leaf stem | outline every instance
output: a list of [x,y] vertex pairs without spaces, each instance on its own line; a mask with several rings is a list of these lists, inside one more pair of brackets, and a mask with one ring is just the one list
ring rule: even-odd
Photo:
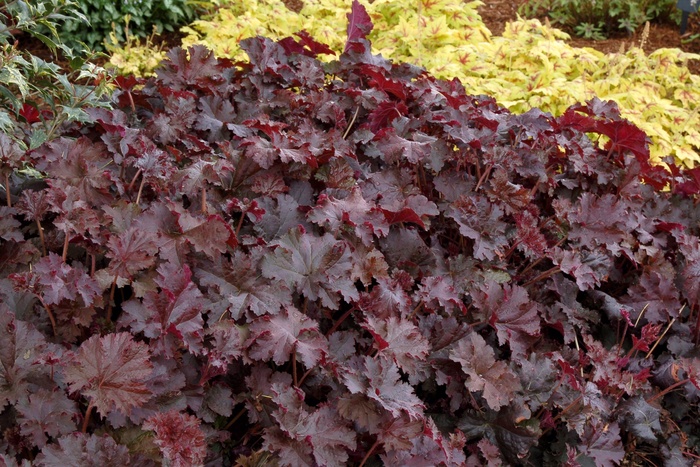
[[361,462],[358,467],[363,467],[375,450],[378,447],[379,443],[379,439],[377,439],[373,445],[371,447]]
[[476,186],[473,191],[477,192],[481,186],[485,181],[487,177],[490,173],[493,167],[493,163],[489,163],[486,167],[484,172],[479,179]]
[[239,235],[240,230],[242,227],[243,221],[244,223],[245,213],[243,212],[242,211],[241,216],[237,224],[235,232],[235,236],[238,237]]
[[52,327],[53,335],[56,336],[57,334],[57,327],[56,323],[55,318],[50,308],[46,303],[41,296],[37,295],[38,298],[40,302],[44,308],[47,312]]
[[624,340],[629,327],[629,323],[625,320],[625,326],[623,330],[622,336],[619,341],[618,344],[618,348],[617,352],[616,359],[620,358],[622,348]]
[[12,207],[12,203],[10,189],[10,179],[9,174],[5,174],[5,184],[6,198],[6,202],[8,207]]
[[94,404],[93,404],[92,400],[91,400],[86,411],[81,430],[82,434],[86,434],[87,430],[87,428],[91,414],[94,408]]
[[691,380],[688,378],[677,382],[666,388],[650,398],[645,401],[650,404],[656,400],[664,396],[679,387],[684,385]]
[[526,287],[534,283],[552,276],[553,275],[561,271],[559,267],[560,266],[554,266],[548,270],[543,272],[536,277],[524,284],[523,287]]
[[142,192],[145,182],[145,177],[142,177],[137,196],[137,197],[135,202],[138,206]]
[[138,170],[132,179],[128,187],[128,191],[131,191],[133,188],[138,177],[142,174],[142,170],[140,169],[138,169]]
[[47,251],[43,229],[40,221],[37,217],[36,222],[37,226],[41,243],[42,245],[42,251],[44,256],[48,255],[47,254]]
[[354,306],[347,311],[336,321],[332,327],[324,336],[328,337],[334,332],[335,332],[342,323],[352,312],[356,310],[356,309]]
[[360,107],[359,105],[358,105],[354,114],[344,133],[342,138],[345,140],[348,135],[359,113]]
[[70,239],[68,231],[66,231],[65,236],[62,257],[63,262],[66,262],[67,258],[67,254],[69,245],[69,239]]
[[[645,359],[648,359],[651,355],[660,342],[664,337],[671,327],[675,322],[676,318],[672,318],[672,319],[669,323],[666,328],[658,338],[652,347],[648,352],[645,357]],[[682,312],[682,307],[681,310]]]
[[421,300],[413,309],[409,316],[408,315],[407,320],[411,320],[415,315],[423,306],[423,301]]
[[113,306],[116,287],[117,277],[117,275],[115,275],[113,281],[111,285],[109,301],[107,311],[107,321],[111,321],[112,316],[112,312]]
[[208,214],[207,204],[206,199],[207,201],[207,191],[206,187],[202,187],[201,194],[201,209],[204,214]]
[[299,380],[297,385],[295,386],[299,387],[302,385],[305,380],[310,374],[313,370],[315,368],[310,368],[305,372]]
[[293,350],[292,355],[292,367],[293,379],[293,383],[296,388],[299,384],[298,379],[297,369],[296,346]]
[[136,113],[135,103],[132,96],[131,91],[127,91],[127,95],[129,99],[130,105],[133,112]]
[[565,414],[577,405],[583,400],[583,396],[581,395],[575,399],[568,405],[559,413],[552,419],[552,423],[556,423]]
[[247,410],[245,406],[227,423],[227,424],[223,429],[223,431],[225,431],[231,428],[231,427],[239,418],[245,414]]

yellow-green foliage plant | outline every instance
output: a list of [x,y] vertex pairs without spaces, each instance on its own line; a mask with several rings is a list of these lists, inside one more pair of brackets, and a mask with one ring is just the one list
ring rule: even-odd
[[124,19],[125,24],[124,29],[125,40],[122,44],[119,40],[115,29],[104,42],[104,46],[110,54],[110,58],[108,68],[116,69],[120,74],[132,74],[138,76],[151,76],[155,75],[154,71],[158,64],[165,59],[166,55],[162,48],[154,45],[153,40],[156,34],[155,29],[152,35],[146,39],[145,44],[141,45],[141,41],[136,37],[130,34],[129,24],[131,18],[127,15]]
[[[460,78],[469,93],[491,95],[514,112],[523,112],[534,106],[557,115],[573,103],[582,102],[594,96],[617,101],[624,116],[645,130],[650,137],[652,159],[656,162],[669,155],[691,167],[700,162],[700,111],[700,78],[689,73],[686,64],[688,59],[700,59],[698,55],[686,54],[676,49],[662,49],[648,55],[638,46],[624,52],[607,55],[589,48],[574,48],[565,42],[569,35],[536,20],[519,20],[508,24],[502,36],[493,36],[483,23],[477,11],[480,1],[440,0],[378,0],[365,5],[375,27],[370,37],[374,51],[399,62],[419,64],[439,78]],[[197,21],[183,30],[187,35],[182,45],[203,44],[214,50],[217,55],[243,61],[248,57],[238,46],[241,39],[257,35],[279,39],[303,29],[335,50],[343,49],[349,2],[345,0],[305,0],[303,9],[298,13],[289,10],[281,0],[221,0],[219,9],[210,19]]]
[[[595,96],[616,101],[620,107],[622,115],[643,129],[651,139],[651,157],[656,164],[669,154],[690,167],[700,162],[700,77],[689,72],[686,62],[691,59],[700,59],[699,55],[685,53],[677,49],[659,49],[647,55],[642,48],[635,46],[619,53],[605,54],[590,48],[574,48],[563,41],[569,36],[558,30],[542,24],[537,20],[520,20],[508,24],[502,36],[480,44],[467,44],[456,49],[457,61],[464,65],[458,70],[450,69],[452,75],[460,78],[469,92],[491,94],[514,112],[523,112],[535,106],[558,115],[575,102],[582,102]],[[437,67],[433,72],[443,76],[443,71]]]
[[[350,2],[346,0],[304,0],[304,8],[298,13],[289,10],[281,0],[237,0],[222,2],[216,14],[208,20],[199,20],[181,30],[188,35],[183,41],[183,45],[202,44],[212,49],[217,55],[244,61],[248,56],[238,47],[241,39],[258,35],[279,39],[291,35],[303,29],[316,39],[327,44],[334,50],[342,50],[346,37],[346,25]],[[445,57],[441,50],[467,43],[478,43],[489,40],[491,33],[484,25],[477,11],[480,1],[440,0],[377,0],[365,6],[374,24],[374,29],[369,38],[375,51],[393,59],[419,63],[436,54]]]

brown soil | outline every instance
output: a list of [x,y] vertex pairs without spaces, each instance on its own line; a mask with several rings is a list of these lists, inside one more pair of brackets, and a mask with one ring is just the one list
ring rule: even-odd
[[[663,23],[651,23],[648,38],[644,45],[644,49],[648,52],[661,48],[679,48],[685,52],[700,53],[700,37],[691,41],[682,41],[679,25]],[[494,34],[499,35],[504,31],[505,24],[516,19],[518,7],[529,0],[484,0],[478,10],[485,24]],[[626,50],[631,45],[639,45],[641,41],[642,27],[631,36],[623,35],[600,41],[589,40],[576,37],[568,31],[572,37],[570,44],[577,47],[590,47],[608,53],[619,51],[623,46]],[[56,60],[42,43],[30,37],[18,36],[20,47],[39,57],[56,62],[65,67],[68,64],[60,59]],[[164,43],[165,49],[179,44],[181,37],[178,33],[169,33],[156,37],[155,44]],[[695,14],[690,17],[685,38],[689,38],[694,35],[700,35],[700,14]],[[284,0],[288,7],[295,11],[299,11],[303,5],[303,0]],[[700,74],[700,60],[692,60],[688,65],[693,73]]]

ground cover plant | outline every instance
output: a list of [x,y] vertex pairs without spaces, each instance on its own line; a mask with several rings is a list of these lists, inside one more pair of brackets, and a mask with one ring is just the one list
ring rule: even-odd
[[[477,13],[478,2],[465,3],[458,0],[423,1],[407,0],[379,0],[367,5],[367,11],[376,26],[370,36],[375,53],[424,67],[435,76],[447,79],[458,77],[469,93],[495,95],[500,103],[518,114],[534,107],[560,115],[571,105],[584,102],[595,96],[617,101],[623,115],[645,130],[651,139],[652,158],[657,164],[668,155],[691,167],[700,161],[700,134],[697,130],[700,120],[700,78],[688,72],[687,61],[699,59],[697,55],[684,53],[677,49],[662,49],[648,55],[643,50],[643,44],[631,44],[616,54],[603,54],[592,49],[572,47],[563,41],[569,35],[534,20],[512,22],[501,36],[492,36]],[[182,30],[189,34],[183,41],[184,45],[202,44],[215,51],[218,57],[240,60],[247,59],[239,44],[241,39],[258,35],[280,39],[303,28],[336,51],[341,50],[344,39],[343,23],[347,4],[344,0],[307,0],[299,13],[291,11],[279,0],[244,0],[223,4],[212,18],[202,18]],[[145,52],[121,53],[115,50],[114,64],[131,71],[138,67],[128,60],[129,55],[141,58]],[[330,54],[324,60],[336,58]]]
[[394,63],[369,51],[370,17],[354,2],[340,60],[324,63],[315,56],[333,51],[304,32],[277,42],[260,37],[242,41],[250,59],[242,63],[219,59],[202,46],[172,50],[155,79],[118,78],[113,110],[91,109],[93,120],[32,151],[22,151],[2,135],[1,168],[11,171],[19,157],[45,176],[6,200],[0,211],[0,396],[1,457],[7,465],[64,466],[79,458],[87,465],[359,465],[617,465],[623,462],[691,465],[699,455],[700,246],[698,241],[700,170],[650,165],[646,134],[620,116],[615,104],[594,99],[554,117],[536,109],[516,116],[490,98],[468,95],[458,80],[441,81],[408,64]]

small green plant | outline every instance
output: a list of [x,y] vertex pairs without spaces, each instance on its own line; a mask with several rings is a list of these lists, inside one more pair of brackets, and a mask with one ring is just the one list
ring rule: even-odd
[[552,22],[572,31],[577,35],[589,39],[601,40],[615,33],[624,32],[631,34],[647,21],[673,21],[678,22],[679,17],[675,6],[676,0],[532,0],[523,4],[518,10],[521,15],[528,17],[548,16]]
[[595,25],[591,23],[586,22],[578,24],[578,25],[574,27],[575,34],[586,39],[601,40],[605,39],[605,35],[603,33],[603,23],[601,22]]
[[128,15],[130,19],[130,34],[138,38],[146,38],[152,33],[154,26],[158,33],[175,31],[177,27],[190,22],[196,18],[196,13],[211,3],[203,2],[194,3],[187,0],[125,0],[115,2],[111,0],[78,0],[80,10],[90,23],[90,28],[86,28],[78,20],[67,23],[62,33],[66,39],[72,43],[83,42],[97,50],[102,50],[105,38],[114,33],[118,42],[126,41],[126,31],[124,27],[124,18]]

